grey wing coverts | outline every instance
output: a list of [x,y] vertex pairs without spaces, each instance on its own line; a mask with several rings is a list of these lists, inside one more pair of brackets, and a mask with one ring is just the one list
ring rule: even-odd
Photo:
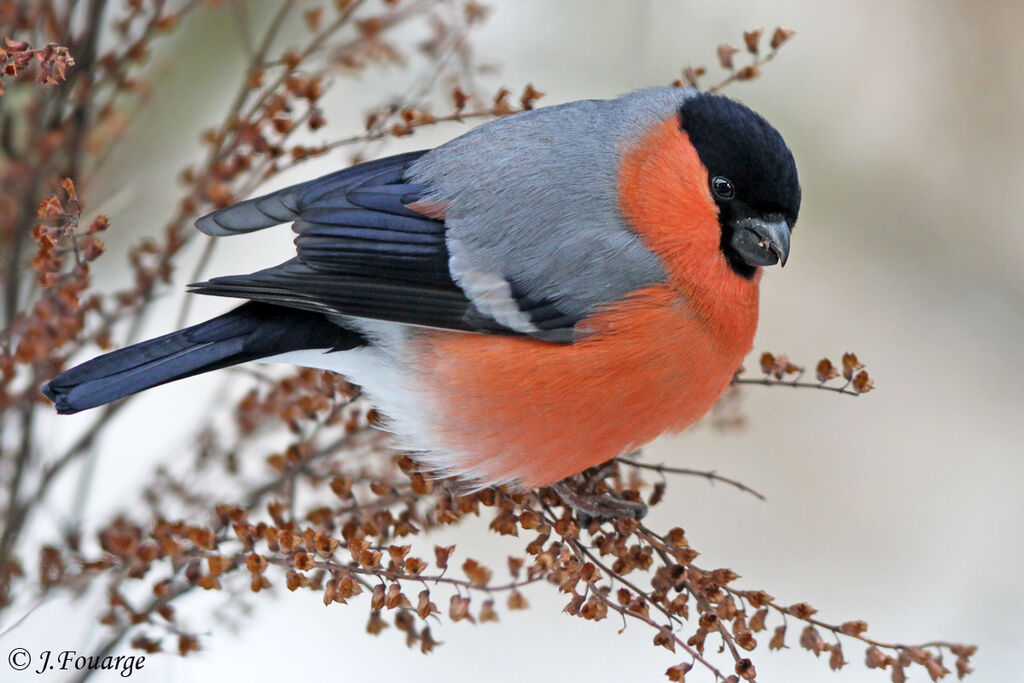
[[[252,275],[223,277],[195,285],[193,291],[246,298],[322,312],[454,329],[525,334],[561,343],[574,341],[574,326],[598,306],[623,299],[629,292],[666,279],[660,260],[624,222],[619,208],[618,174],[621,157],[649,128],[677,112],[692,90],[661,88],[640,91],[615,100],[588,100],[535,110],[489,122],[431,151],[401,155],[363,164],[215,212],[196,223],[205,232],[222,235],[261,229],[286,220],[295,220],[297,259]],[[443,221],[426,218],[407,207],[432,202],[443,205]]]
[[[425,199],[444,203],[450,274],[476,306],[512,329],[535,334],[537,325],[522,310],[554,306],[574,321],[586,317],[598,305],[619,300],[631,291],[666,279],[661,262],[623,222],[618,203],[618,166],[623,152],[649,128],[672,115],[694,91],[676,88],[659,88],[639,91],[614,100],[588,100],[544,108],[490,122],[431,151],[411,165],[406,178],[430,189]],[[509,311],[500,304],[510,294],[518,302],[520,311]]]

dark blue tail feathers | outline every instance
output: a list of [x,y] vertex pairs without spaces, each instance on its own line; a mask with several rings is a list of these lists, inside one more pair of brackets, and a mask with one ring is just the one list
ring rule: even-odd
[[43,393],[54,402],[59,413],[68,414],[103,405],[149,388],[194,375],[295,350],[318,349],[345,350],[367,343],[361,335],[332,323],[321,314],[256,302],[249,302],[223,315],[186,329],[111,352],[65,371],[43,387]]

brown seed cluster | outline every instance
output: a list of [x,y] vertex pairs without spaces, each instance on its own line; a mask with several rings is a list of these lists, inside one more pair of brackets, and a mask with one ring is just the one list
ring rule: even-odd
[[774,30],[768,43],[768,52],[762,52],[762,38],[765,31],[761,28],[743,32],[743,43],[750,62],[742,66],[737,65],[735,56],[742,51],[728,43],[721,43],[717,48],[717,57],[720,67],[729,73],[714,85],[703,88],[701,82],[708,70],[706,66],[688,66],[683,69],[683,78],[673,82],[674,86],[688,85],[695,88],[702,88],[711,93],[716,93],[736,81],[751,81],[761,76],[763,66],[775,58],[780,48],[796,33],[792,30],[779,27]]
[[[98,557],[48,547],[40,556],[40,575],[56,588],[102,574],[152,581],[152,596],[140,604],[114,589],[102,623],[128,631],[141,629],[132,642],[140,650],[161,651],[166,635],[189,638],[187,651],[199,647],[199,639],[182,631],[170,603],[194,589],[226,591],[239,597],[282,586],[289,591],[317,591],[325,606],[362,604],[369,610],[367,633],[378,636],[393,625],[409,646],[427,652],[439,645],[430,632],[430,621],[440,617],[479,624],[500,621],[499,593],[507,610],[527,608],[522,589],[529,584],[545,585],[569,597],[562,611],[589,621],[603,621],[611,615],[652,628],[652,643],[689,658],[665,672],[669,680],[682,680],[696,663],[724,680],[755,680],[756,668],[748,654],[765,638],[769,649],[784,648],[793,622],[803,622],[796,644],[816,655],[828,653],[828,666],[838,670],[846,665],[841,637],[866,644],[867,665],[901,672],[913,663],[941,679],[943,653],[956,657],[958,671],[966,674],[974,647],[939,642],[919,647],[886,644],[867,637],[865,622],[853,621],[834,625],[818,620],[816,609],[805,603],[785,605],[763,591],[737,587],[739,575],[730,568],[705,568],[697,564],[698,554],[680,527],[659,533],[633,518],[584,522],[550,490],[521,495],[493,489],[460,496],[455,482],[440,480],[429,495],[410,495],[410,483],[419,472],[412,459],[396,457],[390,477],[351,475],[342,480],[322,476],[338,463],[324,460],[325,471],[312,470],[302,498],[325,494],[321,503],[302,512],[289,502],[288,473],[280,472],[265,513],[234,505],[218,504],[209,524],[159,521],[149,528],[119,518],[101,531]],[[415,539],[438,525],[459,524],[466,516],[505,520],[524,541],[523,554],[509,557],[503,578],[495,580],[496,571],[476,558],[459,558],[457,546],[437,546]],[[647,484],[622,472],[619,465],[600,484],[602,492],[639,498]],[[712,654],[723,651],[732,656],[731,673],[711,661]],[[170,578],[158,578],[168,566],[182,568]]]
[[58,192],[43,199],[37,209],[37,221],[32,228],[31,237],[37,248],[31,264],[40,291],[31,308],[16,314],[7,331],[18,342],[0,350],[0,370],[4,382],[0,390],[0,409],[21,404],[31,405],[42,401],[39,394],[40,380],[59,367],[62,360],[55,350],[78,339],[82,332],[86,313],[97,310],[99,299],[86,291],[90,283],[89,264],[101,255],[105,248],[98,235],[109,227],[106,218],[98,215],[85,229],[80,229],[81,208],[73,181],[65,177],[61,182]]
[[[111,418],[131,400],[99,410],[77,440],[56,454],[38,427],[51,407],[39,396],[40,385],[77,357],[132,340],[146,314],[178,274],[196,215],[249,194],[271,174],[340,148],[361,160],[368,143],[415,134],[421,127],[505,115],[533,108],[543,93],[532,86],[483,96],[472,85],[480,66],[469,38],[489,12],[474,0],[342,0],[310,6],[283,0],[269,23],[247,37],[249,59],[224,118],[203,134],[204,156],[182,172],[179,202],[161,232],[131,247],[129,283],[117,292],[96,292],[88,275],[105,249],[99,235],[110,227],[105,217],[91,213],[88,190],[131,123],[132,107],[149,88],[142,71],[153,46],[189,13],[231,12],[248,33],[253,23],[244,3],[185,0],[131,0],[120,7],[71,18],[71,3],[0,1],[2,86],[23,96],[8,99],[0,132],[0,274],[4,305],[0,350],[0,482],[3,528],[0,537],[0,611],[104,585],[108,600],[95,618],[105,629],[98,653],[126,643],[146,653],[171,652],[184,656],[201,648],[204,638],[179,615],[177,606],[199,591],[225,597],[211,622],[240,628],[267,592],[315,591],[326,606],[366,609],[368,634],[397,638],[425,653],[440,645],[430,629],[439,620],[500,624],[502,611],[544,607],[555,602],[569,615],[596,622],[610,618],[649,629],[653,643],[682,657],[665,675],[683,682],[696,666],[725,681],[756,680],[754,652],[796,645],[827,659],[833,670],[847,665],[843,647],[865,646],[865,664],[900,680],[915,665],[936,680],[949,674],[943,658],[963,677],[975,648],[939,641],[916,647],[874,641],[861,620],[829,625],[807,603],[784,604],[763,591],[745,588],[733,569],[705,567],[681,527],[659,532],[629,516],[603,520],[580,515],[552,489],[524,493],[492,488],[470,493],[441,473],[423,471],[413,458],[392,455],[376,414],[357,388],[334,374],[304,368],[285,373],[243,367],[229,374],[232,399],[212,412],[234,418],[196,425],[194,442],[169,465],[156,468],[140,491],[124,492],[124,512],[109,519],[77,519],[53,493],[53,483],[79,475],[73,466],[113,431]],[[333,82],[385,68],[409,71],[408,95],[372,108],[361,131],[342,138],[328,138],[323,98]],[[643,462],[634,454],[584,475],[596,494],[656,506],[670,495],[671,476],[696,476],[760,496],[742,483],[721,475]],[[874,386],[855,355],[817,363],[814,383],[784,355],[763,354],[760,379],[738,374],[735,383],[820,388],[860,395]],[[717,57],[729,75],[711,90],[755,77],[793,32],[777,29],[764,49],[761,30],[743,34],[749,65],[737,65],[739,50],[723,43]],[[430,532],[480,518],[508,544],[507,560],[484,560],[462,544],[437,546]],[[43,510],[73,521],[39,548],[31,546],[22,531]],[[292,21],[306,32],[298,44],[284,42],[281,27]],[[404,28],[420,23],[430,39],[411,46]],[[211,241],[188,277],[198,280],[215,243]],[[414,52],[427,66],[420,72],[410,66]],[[30,36],[48,46],[34,51],[24,40]],[[82,496],[96,495],[83,475]],[[704,68],[685,72],[693,84]]]
[[31,73],[33,64],[37,67],[34,79],[37,83],[56,85],[66,80],[67,70],[76,64],[67,47],[51,43],[40,49],[32,49],[26,40],[13,40],[8,36],[4,36],[0,49],[0,96],[7,95],[3,82],[5,77],[24,81]]
[[[840,367],[835,366],[827,357],[822,359],[815,365],[815,377],[817,382],[802,381],[806,369],[793,363],[786,354],[776,355],[766,352],[761,355],[759,362],[763,378],[751,378],[746,376],[746,369],[741,367],[733,380],[733,385],[748,384],[756,384],[770,386],[786,386],[802,388],[811,388],[858,396],[874,389],[874,382],[854,353],[843,353]],[[845,382],[840,384],[833,381],[841,377]]]

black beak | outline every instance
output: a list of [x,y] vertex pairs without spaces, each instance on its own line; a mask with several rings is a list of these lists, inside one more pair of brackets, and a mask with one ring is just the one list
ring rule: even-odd
[[731,245],[747,264],[754,266],[769,266],[778,263],[784,266],[788,258],[790,247],[790,229],[788,223],[783,219],[772,216],[768,220],[760,218],[743,218],[734,223]]

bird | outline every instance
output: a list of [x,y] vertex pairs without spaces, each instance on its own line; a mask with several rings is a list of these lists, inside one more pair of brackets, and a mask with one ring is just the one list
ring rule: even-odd
[[589,99],[542,107],[486,122],[434,149],[406,153],[356,165],[209,213],[195,222],[199,232],[221,238],[292,223],[295,255],[279,265],[249,274],[223,276],[190,285],[194,293],[246,300],[240,306],[208,321],[99,356],[58,375],[42,389],[63,415],[93,408],[158,385],[248,361],[279,362],[335,371],[364,389],[401,447],[427,470],[474,487],[500,485],[523,491],[553,485],[700,420],[727,388],[752,346],[758,319],[759,285],[764,267],[786,263],[802,197],[794,156],[779,132],[760,115],[734,99],[685,86],[641,89],[613,99]]

